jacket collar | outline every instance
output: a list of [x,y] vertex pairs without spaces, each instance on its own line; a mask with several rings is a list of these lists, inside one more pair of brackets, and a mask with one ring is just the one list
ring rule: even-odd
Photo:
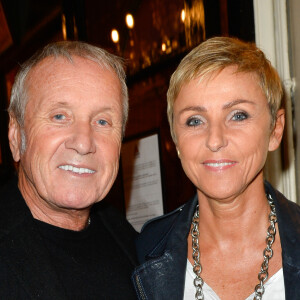
[[285,287],[286,299],[300,299],[300,290],[299,286],[300,278],[300,207],[294,203],[288,200],[279,192],[272,188],[271,184],[267,183],[265,185],[267,192],[269,192],[274,200],[275,204],[282,250],[282,259],[283,271]]
[[[266,181],[265,185],[267,193],[268,191],[274,200],[277,217],[280,236],[283,253],[283,257],[284,263],[300,270],[300,207],[294,203],[288,200],[278,191],[272,188],[272,186]],[[298,256],[294,255],[298,252]]]
[[[187,236],[190,229],[191,221],[198,201],[197,194],[188,202],[171,213],[156,218],[145,224],[142,231],[142,237],[139,237],[137,241],[137,247],[144,250],[144,254],[148,254],[148,257],[158,257],[163,253],[165,249],[176,248],[186,242]],[[285,259],[286,263],[292,266],[300,269],[300,255],[295,261],[295,253],[300,253],[300,207],[296,204],[288,200],[278,191],[273,188],[269,182],[265,181],[265,188],[266,192],[270,193],[274,201],[277,215],[279,231],[281,240],[282,248],[284,249]],[[160,240],[156,241],[154,236],[149,246],[146,241],[153,232],[153,231],[157,232],[157,236],[163,236]],[[149,231],[147,227],[148,223],[151,223],[151,231]],[[169,225],[172,216],[174,220],[171,226]],[[142,258],[140,254],[138,258]]]
[[[140,299],[167,299],[182,300],[184,295],[185,273],[187,258],[187,238],[195,208],[198,201],[196,196],[184,205],[171,213],[157,218],[151,221],[151,232],[146,225],[142,230],[143,234],[137,241],[139,251],[138,254],[141,262],[145,262],[134,270],[132,278],[135,288]],[[158,234],[152,234],[157,231],[161,232]],[[162,237],[157,240],[157,236]]]
[[[141,264],[135,271],[133,275],[133,281],[136,289],[141,299],[182,299],[184,293],[185,273],[187,258],[187,239],[193,214],[198,201],[196,195],[192,200],[187,203],[173,212],[150,221],[151,226],[145,226],[142,231],[142,235],[138,238],[137,242],[138,254]],[[283,265],[286,294],[287,299],[300,299],[300,289],[298,288],[300,277],[300,211],[300,207],[288,200],[280,193],[272,188],[268,182],[265,182],[265,188],[271,195],[274,200],[277,214],[279,230],[282,248]]]
[[[192,219],[198,201],[197,194],[188,202],[170,213],[152,219],[143,226],[141,233],[137,238],[136,243],[138,258],[140,263],[144,262],[149,259],[161,256],[164,253],[165,249],[169,249],[181,247],[186,244],[189,231]],[[154,231],[156,235],[152,235]]]

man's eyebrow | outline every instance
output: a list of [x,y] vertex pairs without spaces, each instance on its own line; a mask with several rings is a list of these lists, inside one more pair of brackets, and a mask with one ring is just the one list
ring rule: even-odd
[[57,102],[51,103],[50,102],[49,107],[54,109],[60,107],[68,107],[71,105],[67,102],[63,101],[59,101]]
[[249,104],[254,105],[256,104],[252,101],[244,99],[238,99],[233,101],[232,101],[228,103],[223,106],[223,109],[227,109],[231,108],[236,105],[244,103],[248,103]]
[[[72,103],[71,103],[64,101],[60,101],[58,102],[52,103],[48,106],[50,106],[50,109],[55,109],[61,107],[72,107]],[[98,110],[101,112],[111,111],[114,109],[110,106],[104,106],[106,107],[102,107]]]

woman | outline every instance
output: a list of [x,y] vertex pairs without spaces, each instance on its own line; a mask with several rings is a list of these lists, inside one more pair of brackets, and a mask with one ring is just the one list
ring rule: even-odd
[[172,76],[168,92],[168,116],[172,134],[184,171],[197,189],[196,196],[180,208],[171,213],[148,222],[144,227],[137,242],[138,254],[141,265],[137,267],[133,275],[135,286],[140,299],[261,299],[266,300],[287,299],[291,300],[300,299],[300,207],[289,201],[268,183],[264,181],[263,170],[268,151],[274,151],[279,147],[284,129],[284,111],[281,107],[282,87],[277,73],[261,51],[253,44],[246,43],[236,39],[219,37],[207,40],[194,49],[184,58]]

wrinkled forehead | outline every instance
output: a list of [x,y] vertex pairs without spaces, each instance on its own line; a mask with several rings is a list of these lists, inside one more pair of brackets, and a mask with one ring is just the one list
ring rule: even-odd
[[28,74],[26,83],[27,103],[34,101],[37,106],[41,102],[45,103],[48,99],[60,101],[66,96],[72,102],[72,96],[74,99],[81,98],[85,100],[89,99],[98,99],[103,101],[104,96],[108,97],[107,101],[111,101],[116,105],[119,101],[121,106],[122,98],[121,83],[116,73],[112,70],[102,66],[96,62],[89,59],[77,56],[73,56],[71,61],[64,57],[55,57],[51,56],[44,59],[32,68]]
[[33,66],[31,70],[27,73],[27,82],[30,82],[31,80],[35,80],[39,79],[44,76],[54,75],[59,74],[64,72],[65,66],[72,66],[76,69],[75,73],[83,70],[89,68],[95,70],[108,71],[116,75],[113,69],[106,65],[101,63],[95,59],[73,55],[68,57],[64,56],[49,56],[43,59]]
[[51,80],[55,80],[56,78],[61,79],[67,80],[74,79],[85,81],[100,80],[104,78],[109,78],[109,80],[113,81],[116,87],[121,89],[121,84],[119,79],[117,75],[113,69],[107,66],[102,65],[94,60],[87,58],[74,55],[70,58],[61,56],[56,57],[54,56],[50,56],[45,58],[39,62],[28,72],[25,83],[25,88],[28,89],[36,88],[40,88],[44,85],[47,85]]

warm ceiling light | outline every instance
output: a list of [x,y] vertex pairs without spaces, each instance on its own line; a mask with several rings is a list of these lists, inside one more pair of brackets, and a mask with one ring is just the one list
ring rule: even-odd
[[132,29],[134,26],[134,19],[132,15],[131,14],[127,14],[126,17],[126,23],[128,27],[128,28]]
[[62,14],[62,28],[63,40],[67,40],[67,35],[66,22],[66,18],[64,14]]
[[162,51],[165,52],[166,50],[166,44],[164,43],[162,43]]
[[181,14],[181,19],[183,23],[185,20],[185,11],[186,10],[182,9]]
[[114,28],[111,32],[111,38],[114,43],[117,43],[119,40],[119,34],[117,30],[115,29]]

